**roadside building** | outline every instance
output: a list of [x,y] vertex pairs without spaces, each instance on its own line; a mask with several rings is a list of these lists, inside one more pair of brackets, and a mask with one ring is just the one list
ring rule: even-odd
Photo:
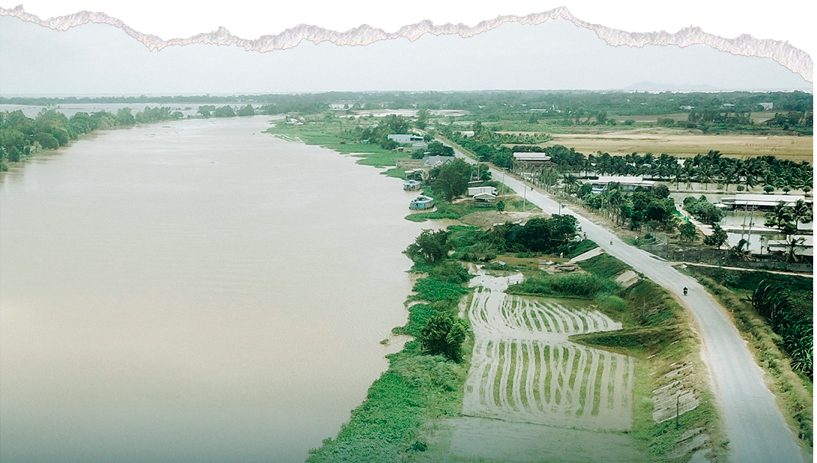
[[428,144],[423,141],[419,141],[421,142],[415,142],[411,144],[411,148],[415,151],[424,151],[428,149]]
[[720,199],[725,208],[736,210],[745,209],[750,209],[764,211],[770,211],[780,204],[789,207],[793,207],[798,200],[803,200],[811,204],[812,200],[805,200],[805,197],[801,195],[776,195],[739,194],[732,196],[725,196]]
[[542,152],[514,152],[513,155],[514,161],[519,162],[526,162],[535,165],[547,165],[551,164],[551,157]]
[[638,188],[652,188],[656,182],[653,181],[643,180],[643,177],[639,176],[600,176],[596,179],[588,179],[583,182],[592,186],[591,192],[595,194],[598,194],[607,189],[610,183],[619,183],[621,191],[628,192],[634,191]]
[[387,137],[388,139],[393,141],[396,143],[404,145],[407,144],[411,144],[419,142],[423,142],[423,137],[415,134],[389,134]]
[[496,195],[488,193],[480,193],[473,195],[474,202],[492,202],[496,199]]
[[435,155],[433,156],[429,155],[424,157],[421,162],[420,168],[422,171],[422,177],[424,180],[429,178],[431,170],[439,167],[455,160],[455,156],[439,156]]

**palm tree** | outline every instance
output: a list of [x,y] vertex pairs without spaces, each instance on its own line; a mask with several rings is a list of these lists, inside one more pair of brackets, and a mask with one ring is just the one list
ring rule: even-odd
[[792,219],[795,221],[795,229],[797,229],[799,223],[810,223],[813,219],[813,213],[811,204],[806,202],[802,199],[796,201],[791,214]]
[[578,182],[578,178],[571,174],[565,174],[563,177],[563,184],[565,188],[565,192],[569,194],[574,192],[577,188]]
[[800,237],[788,236],[785,245],[787,250],[786,253],[786,260],[787,262],[791,261],[798,262],[799,258],[796,252],[798,248],[804,248],[805,237]]
[[736,166],[730,166],[722,171],[723,182],[726,188],[727,193],[728,192],[729,186],[738,182],[739,180],[739,175]]
[[713,169],[712,165],[707,162],[705,162],[699,166],[698,173],[697,177],[698,181],[705,184],[705,189],[708,190],[708,183],[712,182],[713,176]]

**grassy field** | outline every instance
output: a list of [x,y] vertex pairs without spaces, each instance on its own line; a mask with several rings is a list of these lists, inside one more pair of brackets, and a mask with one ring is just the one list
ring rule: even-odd
[[[480,204],[476,204],[472,201],[462,202],[453,204],[443,201],[436,201],[436,210],[428,212],[417,212],[407,215],[405,218],[410,221],[417,222],[423,222],[430,219],[451,219],[456,220],[469,214],[484,211],[492,211],[496,210],[496,205],[492,203]],[[524,210],[532,213],[542,212],[539,208],[517,196],[509,198],[501,198],[505,205],[505,211],[510,212],[516,212]]]

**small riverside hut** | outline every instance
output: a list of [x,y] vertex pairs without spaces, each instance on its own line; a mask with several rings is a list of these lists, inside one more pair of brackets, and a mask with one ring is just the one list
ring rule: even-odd
[[434,207],[434,200],[433,198],[421,195],[411,201],[409,208],[411,210],[426,210],[430,209]]

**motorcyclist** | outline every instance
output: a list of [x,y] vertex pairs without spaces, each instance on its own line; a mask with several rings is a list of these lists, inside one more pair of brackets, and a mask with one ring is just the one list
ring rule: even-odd
[[683,290],[684,295],[686,296],[688,292],[688,288],[686,287],[684,287]]

